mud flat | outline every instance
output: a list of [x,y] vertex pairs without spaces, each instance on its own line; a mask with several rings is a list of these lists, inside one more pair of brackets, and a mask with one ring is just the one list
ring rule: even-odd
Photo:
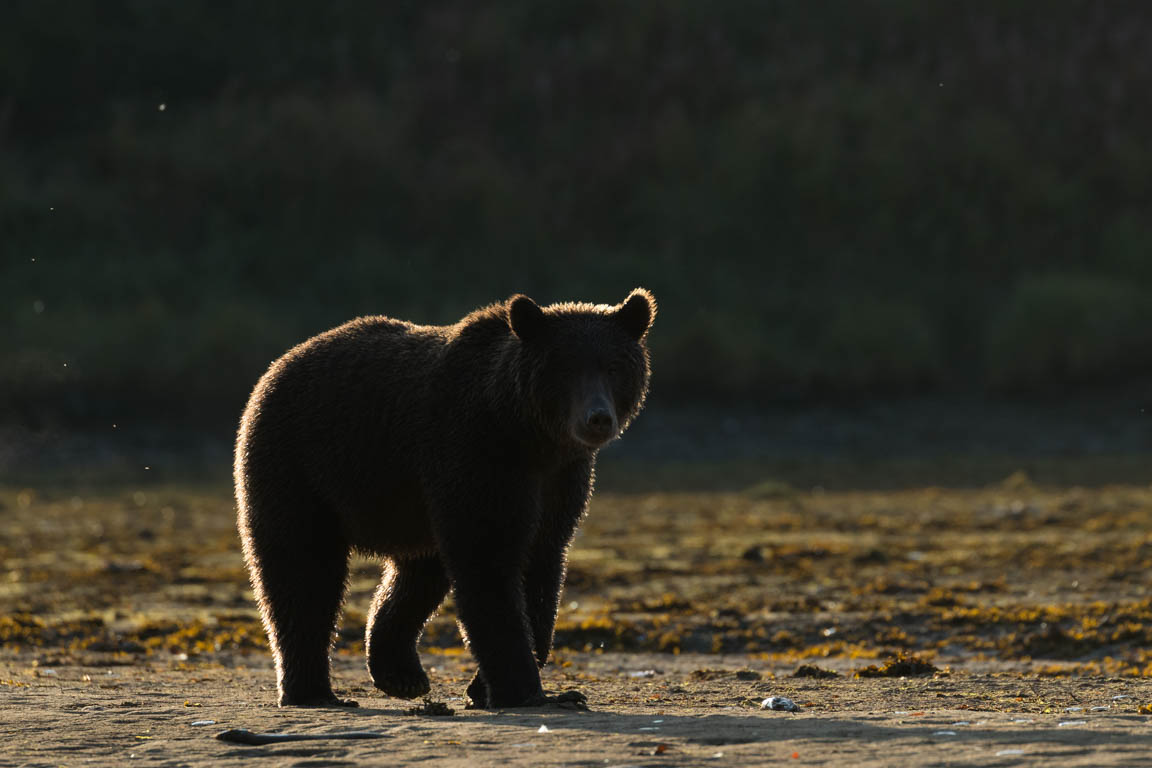
[[[989,486],[962,490],[930,488],[893,492],[802,492],[771,481],[742,493],[605,494],[597,497],[574,551],[547,687],[585,690],[593,711],[468,712],[459,699],[473,668],[455,629],[450,602],[427,629],[423,654],[434,684],[432,700],[456,711],[450,716],[408,714],[418,703],[385,698],[373,689],[363,665],[363,613],[380,572],[366,559],[354,562],[348,604],[333,656],[337,689],[361,703],[355,711],[276,709],[271,666],[242,567],[226,488],[153,486],[110,489],[9,488],[0,492],[0,765],[237,764],[257,756],[267,765],[457,764],[572,765],[822,764],[827,765],[1152,765],[1152,604],[1146,590],[1152,559],[1152,490],[1144,486],[1038,487],[1021,474]],[[253,747],[217,741],[215,733],[233,728],[282,733],[379,731],[379,739],[311,741]],[[787,696],[801,706],[797,714],[759,709],[767,696]]]

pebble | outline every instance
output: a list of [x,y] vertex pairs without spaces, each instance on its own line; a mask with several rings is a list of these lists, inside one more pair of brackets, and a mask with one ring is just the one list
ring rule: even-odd
[[767,710],[795,712],[801,709],[796,703],[787,697],[779,696],[772,696],[764,699],[761,703],[760,709]]

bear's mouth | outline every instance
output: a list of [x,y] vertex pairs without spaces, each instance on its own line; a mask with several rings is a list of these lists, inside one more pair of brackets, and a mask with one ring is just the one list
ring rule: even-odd
[[577,442],[590,449],[598,449],[615,439],[618,435],[612,435],[602,439],[593,439],[577,434],[576,437]]
[[590,426],[586,424],[576,425],[572,430],[572,434],[576,441],[589,448],[596,449],[601,447],[619,437],[619,431],[615,418],[610,425],[598,426]]

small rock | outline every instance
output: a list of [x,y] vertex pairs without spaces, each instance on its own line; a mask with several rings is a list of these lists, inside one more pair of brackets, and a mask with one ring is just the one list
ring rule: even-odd
[[796,712],[800,710],[799,706],[789,698],[781,696],[771,696],[761,701],[760,709],[765,710]]

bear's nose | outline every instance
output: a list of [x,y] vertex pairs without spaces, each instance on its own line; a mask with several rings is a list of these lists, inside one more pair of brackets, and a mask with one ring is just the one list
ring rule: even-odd
[[600,434],[609,434],[613,429],[613,418],[611,412],[607,408],[601,407],[597,407],[589,410],[586,417],[586,427],[591,431]]

